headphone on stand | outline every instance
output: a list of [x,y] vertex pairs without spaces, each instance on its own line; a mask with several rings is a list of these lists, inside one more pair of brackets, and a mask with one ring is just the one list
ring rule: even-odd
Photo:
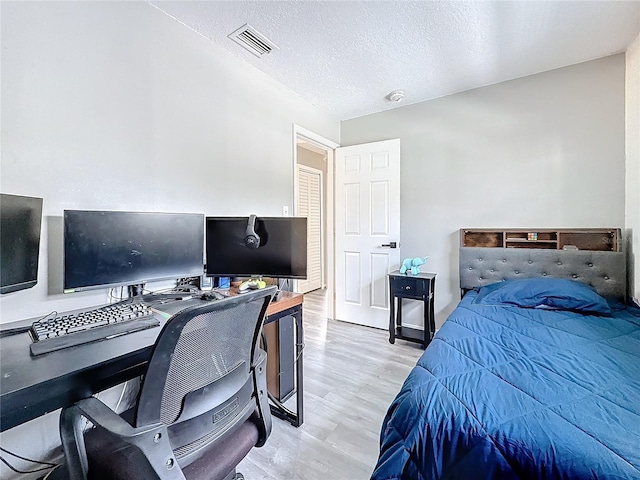
[[248,219],[248,223],[246,228],[244,242],[246,247],[253,249],[257,249],[260,245],[260,238],[255,229],[256,219],[257,219],[256,215],[252,214]]

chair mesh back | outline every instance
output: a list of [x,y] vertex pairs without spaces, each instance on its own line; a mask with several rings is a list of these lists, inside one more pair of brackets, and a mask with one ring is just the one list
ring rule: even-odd
[[215,381],[239,366],[249,375],[256,321],[263,303],[262,298],[258,300],[238,305],[232,308],[202,314],[195,317],[186,324],[179,338],[169,366],[169,370],[161,401],[160,418],[163,423],[172,424],[180,414],[184,397],[189,393],[199,389]]

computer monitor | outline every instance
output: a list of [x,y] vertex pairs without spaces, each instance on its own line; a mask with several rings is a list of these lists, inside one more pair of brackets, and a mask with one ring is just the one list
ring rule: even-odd
[[4,294],[30,288],[37,284],[37,280],[42,213],[42,198],[4,194],[0,194],[0,293]]
[[252,248],[245,243],[249,221],[249,217],[206,217],[206,275],[211,276],[249,277],[264,276],[278,278],[307,279],[307,219],[302,217],[258,217],[255,221],[255,232],[260,240],[259,248]]
[[66,210],[64,214],[64,293],[104,287],[140,285],[150,281],[204,275],[204,214]]

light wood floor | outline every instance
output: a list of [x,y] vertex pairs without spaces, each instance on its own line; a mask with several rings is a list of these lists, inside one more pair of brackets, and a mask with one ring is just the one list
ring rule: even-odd
[[419,345],[398,340],[394,346],[388,343],[388,332],[343,322],[328,319],[324,290],[306,294],[303,306],[304,336],[304,424],[298,428],[276,418],[273,419],[273,430],[265,446],[253,449],[237,469],[249,480],[364,480],[369,478],[377,459],[380,427],[388,406],[397,393],[410,370],[423,352]]

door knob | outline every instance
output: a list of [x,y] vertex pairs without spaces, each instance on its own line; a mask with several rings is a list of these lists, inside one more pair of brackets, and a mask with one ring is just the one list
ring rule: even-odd
[[397,248],[397,242],[391,242],[387,244],[382,244],[381,247],[386,247],[394,249]]

